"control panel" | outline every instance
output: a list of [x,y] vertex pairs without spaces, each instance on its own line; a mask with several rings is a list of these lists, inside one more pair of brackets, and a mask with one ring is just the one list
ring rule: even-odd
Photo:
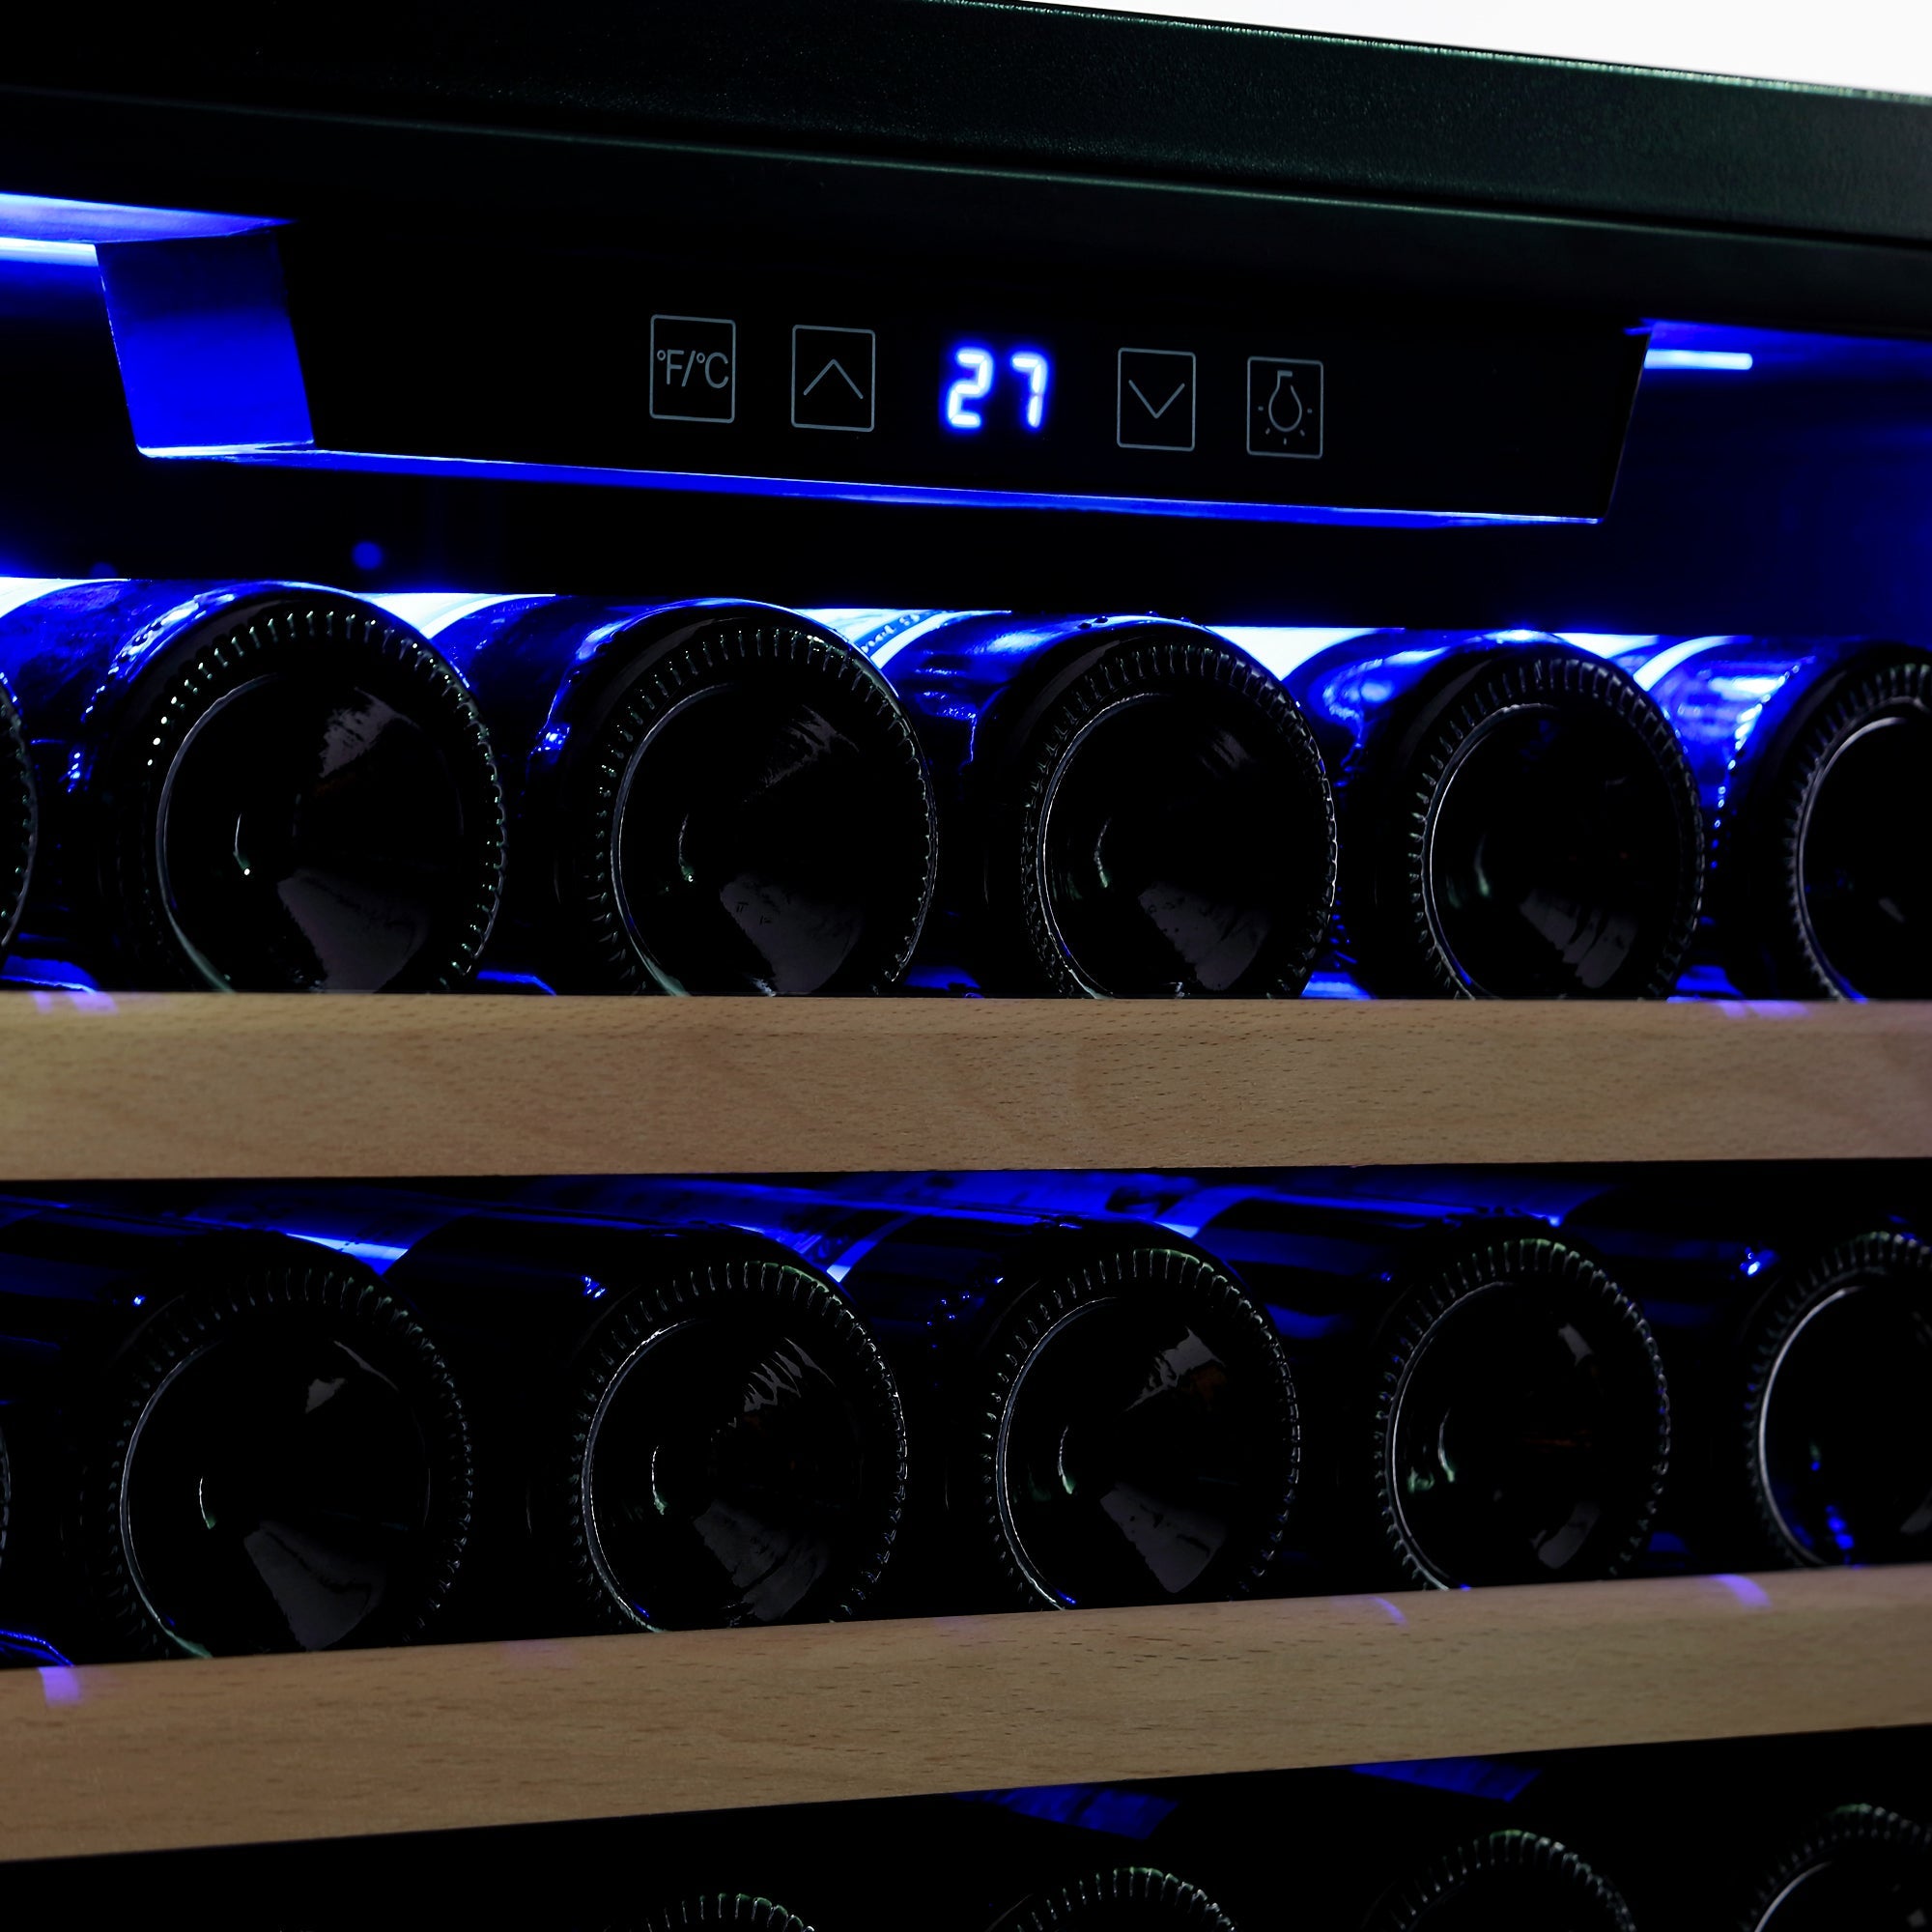
[[372,243],[289,229],[102,248],[102,272],[137,440],[148,454],[426,470],[488,467],[627,482],[949,501],[980,499],[1333,521],[1589,521],[1605,510],[1644,351],[1644,330],[1631,320],[1349,309],[1310,292],[1263,294],[1220,306],[1155,284],[1105,286],[1079,277],[1037,291],[920,277],[808,276],[680,264],[612,249],[533,247],[486,265],[417,242],[405,265]]

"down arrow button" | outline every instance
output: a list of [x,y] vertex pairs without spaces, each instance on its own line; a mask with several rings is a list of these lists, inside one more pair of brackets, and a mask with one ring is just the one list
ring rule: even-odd
[[1118,359],[1117,443],[1122,449],[1192,450],[1195,443],[1196,395],[1196,366],[1193,352],[1122,348]]

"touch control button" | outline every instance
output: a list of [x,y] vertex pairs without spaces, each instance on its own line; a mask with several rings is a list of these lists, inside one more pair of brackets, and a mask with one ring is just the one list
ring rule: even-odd
[[1323,366],[1320,361],[1257,357],[1248,358],[1247,451],[1256,456],[1318,458],[1323,453]]
[[1117,357],[1117,446],[1124,448],[1192,451],[1196,433],[1196,366],[1193,352],[1122,348]]
[[669,420],[730,423],[735,420],[735,321],[657,314],[650,319],[651,360],[649,411],[651,417]]
[[840,327],[798,325],[792,329],[791,422],[793,426],[869,434],[875,423],[876,336],[874,330]]

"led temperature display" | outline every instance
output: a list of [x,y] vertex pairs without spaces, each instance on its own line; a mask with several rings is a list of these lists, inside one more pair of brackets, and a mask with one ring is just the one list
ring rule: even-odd
[[1003,352],[981,343],[962,342],[950,350],[941,378],[941,417],[948,430],[972,436],[990,428],[1038,434],[1046,425],[1053,373],[1052,357],[1037,347],[1021,346]]

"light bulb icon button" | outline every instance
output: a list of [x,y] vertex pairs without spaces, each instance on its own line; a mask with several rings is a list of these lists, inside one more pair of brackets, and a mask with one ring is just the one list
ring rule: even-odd
[[1305,408],[1295,387],[1293,373],[1285,367],[1276,370],[1276,380],[1268,401],[1266,415],[1270,427],[1283,436],[1291,436],[1298,429],[1305,415]]
[[1247,450],[1255,456],[1318,458],[1322,454],[1323,369],[1321,361],[1252,356],[1248,363],[1247,407]]

